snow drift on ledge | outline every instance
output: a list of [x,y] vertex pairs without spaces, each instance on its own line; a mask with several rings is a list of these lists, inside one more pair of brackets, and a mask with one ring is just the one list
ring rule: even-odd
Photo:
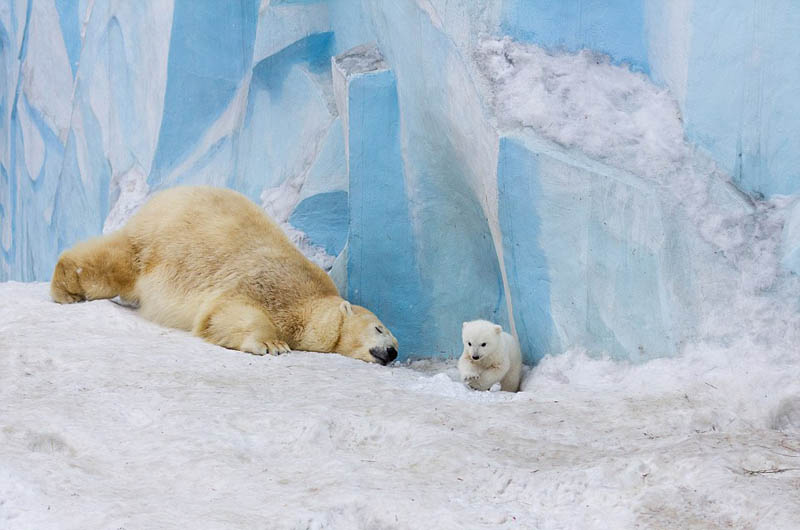
[[789,358],[769,358],[760,345],[746,339],[726,349],[699,346],[679,359],[660,359],[639,366],[589,358],[577,350],[545,360],[527,377],[520,394],[471,392],[457,382],[454,362],[419,361],[405,366],[380,367],[332,355],[301,353],[261,358],[219,348],[183,333],[152,324],[109,300],[62,306],[50,302],[46,284],[0,283],[0,527],[11,529],[50,528],[480,528],[792,528],[800,511],[800,367]]

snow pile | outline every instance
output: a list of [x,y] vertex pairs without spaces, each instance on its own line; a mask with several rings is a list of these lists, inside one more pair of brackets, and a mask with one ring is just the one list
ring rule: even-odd
[[328,254],[324,248],[313,244],[305,233],[295,228],[288,222],[281,222],[280,226],[293,244],[299,249],[304,256],[327,272],[331,270],[336,259],[336,257]]
[[[183,332],[161,328],[140,318],[135,312],[105,300],[64,306],[49,301],[46,284],[0,284],[0,527],[10,529],[207,527],[222,528],[546,528],[794,528],[800,508],[797,487],[800,474],[796,393],[782,400],[766,415],[749,403],[737,404],[736,386],[762,385],[762,395],[777,388],[760,377],[771,371],[774,382],[799,375],[791,364],[749,366],[745,355],[725,362],[723,350],[639,365],[591,359],[578,350],[545,360],[526,378],[522,393],[472,392],[456,381],[455,362],[418,361],[405,366],[382,367],[336,356],[297,352],[278,357],[256,357],[210,345]],[[721,367],[712,371],[696,363],[702,354],[716,359]]]
[[500,127],[531,127],[541,134],[568,148],[576,148],[601,161],[643,176],[668,170],[687,156],[688,147],[684,142],[679,108],[669,92],[652,84],[645,74],[631,72],[627,67],[613,65],[607,56],[586,49],[576,54],[550,52],[538,46],[518,43],[506,37],[501,40],[483,40],[476,49],[476,58],[482,71],[493,85],[492,104]]
[[386,69],[389,67],[376,43],[370,43],[357,46],[345,52],[334,57],[333,62],[339,69],[347,75],[370,72]]
[[112,180],[111,187],[117,197],[105,220],[103,228],[103,234],[107,234],[117,230],[125,224],[147,200],[149,192],[146,176],[140,166],[136,165],[122,175]]

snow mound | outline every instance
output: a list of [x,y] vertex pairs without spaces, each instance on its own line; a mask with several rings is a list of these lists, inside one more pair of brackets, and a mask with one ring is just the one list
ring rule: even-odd
[[459,384],[454,361],[420,361],[385,368],[333,355],[296,352],[278,357],[256,357],[217,347],[179,331],[162,328],[107,300],[62,306],[49,301],[47,284],[0,283],[0,527],[12,530],[34,528],[151,528],[155,527],[274,528],[589,528],[736,527],[793,528],[800,509],[797,488],[800,447],[784,422],[795,428],[800,367],[789,357],[780,364],[765,364],[744,349],[699,350],[684,357],[636,365],[589,358],[579,349],[544,361],[525,377],[522,393],[474,392]]
[[336,257],[328,254],[324,248],[313,244],[305,233],[295,228],[288,222],[279,223],[284,232],[289,238],[292,243],[299,249],[304,256],[327,272],[331,270],[336,259]]
[[105,220],[103,228],[103,234],[107,234],[117,230],[125,224],[147,200],[149,193],[149,188],[145,173],[138,165],[134,165],[131,169],[123,174],[112,179],[111,188],[117,197]]
[[649,175],[667,170],[687,156],[688,147],[685,143],[679,108],[668,91],[653,84],[644,74],[632,72],[627,66],[612,65],[608,56],[585,49],[576,54],[551,52],[534,45],[518,43],[507,37],[500,40],[484,40],[479,44],[475,53],[478,64],[493,86],[491,102],[500,128],[531,127],[544,136],[568,148],[576,148],[599,160],[639,175]]
[[776,408],[772,418],[772,428],[783,431],[800,431],[800,395],[796,395],[785,398]]

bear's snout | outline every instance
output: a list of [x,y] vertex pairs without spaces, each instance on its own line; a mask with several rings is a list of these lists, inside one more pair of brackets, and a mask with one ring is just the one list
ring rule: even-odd
[[480,359],[480,355],[476,354],[473,354],[472,357],[473,360],[478,360]]
[[380,364],[385,365],[395,360],[398,354],[397,350],[394,346],[390,346],[385,348],[379,347],[374,347],[369,350],[370,353]]

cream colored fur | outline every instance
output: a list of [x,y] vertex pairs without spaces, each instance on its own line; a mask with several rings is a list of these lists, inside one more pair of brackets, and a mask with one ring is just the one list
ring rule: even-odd
[[397,341],[374,314],[342,299],[327,274],[303,256],[288,239],[280,228],[246,197],[231,190],[206,187],[178,187],[156,194],[120,231],[78,244],[61,254],[51,282],[51,295],[56,302],[67,303],[118,296],[138,305],[143,316],[162,325],[187,330],[215,344],[255,354],[282,353],[291,349],[338,353],[370,362],[376,361],[369,349],[397,349]]

